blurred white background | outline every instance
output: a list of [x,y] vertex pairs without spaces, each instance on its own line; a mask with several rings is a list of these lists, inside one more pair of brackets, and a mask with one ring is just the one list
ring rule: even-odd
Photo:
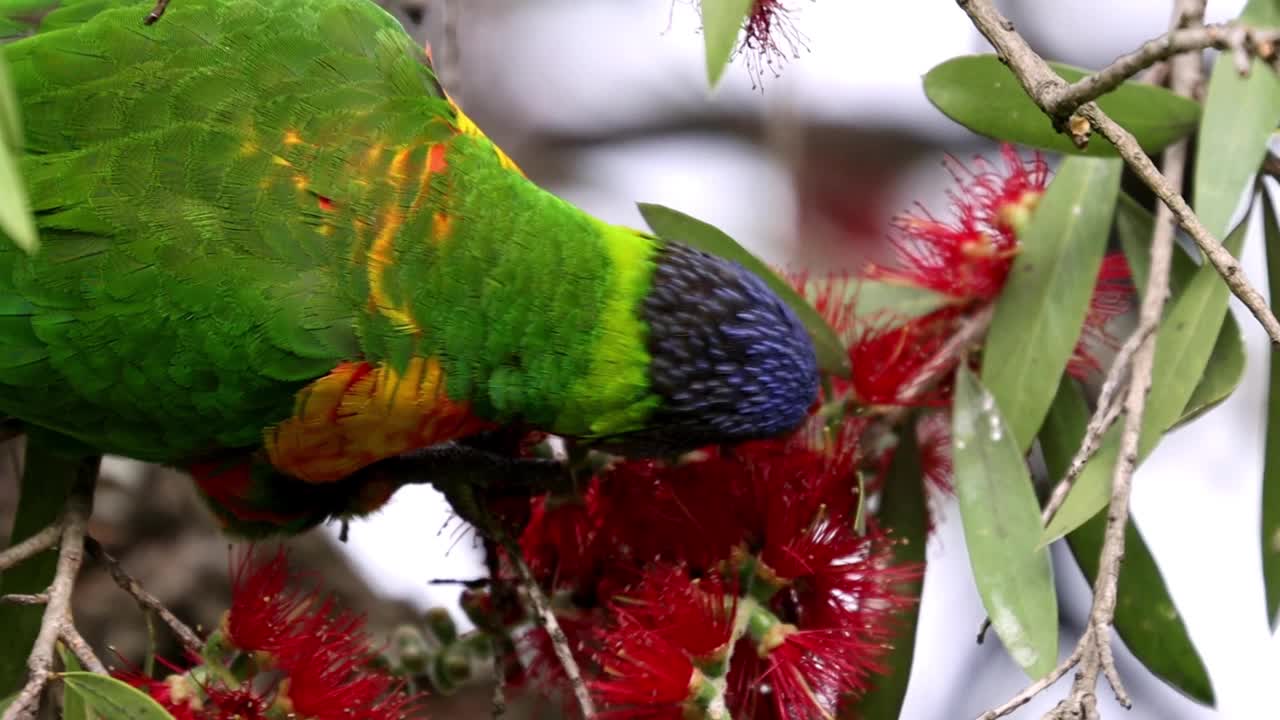
[[[954,3],[922,0],[789,0],[808,48],[755,90],[743,64],[732,65],[720,90],[706,92],[696,9],[685,0],[578,0],[469,0],[459,5],[459,98],[469,114],[541,183],[609,221],[641,225],[634,201],[666,203],[714,223],[779,264],[834,257],[847,264],[871,252],[890,215],[917,202],[945,213],[943,152],[966,158],[995,148],[948,121],[929,105],[921,90],[920,76],[939,61],[987,48]],[[1166,440],[1138,472],[1134,511],[1213,679],[1218,709],[1200,708],[1154,678],[1122,652],[1121,670],[1135,701],[1130,720],[1225,718],[1244,720],[1280,717],[1280,663],[1265,611],[1258,545],[1262,439],[1268,355],[1265,338],[1237,305],[1251,359],[1244,384],[1231,400]],[[992,637],[984,647],[973,642],[984,613],[974,589],[955,505],[950,504],[933,539],[913,676],[904,719],[971,718],[1008,698],[1028,682]],[[374,587],[422,606],[456,606],[457,586],[427,586],[428,578],[468,578],[483,575],[476,550],[432,490],[409,487],[380,515],[354,526],[346,546]],[[1028,0],[1004,5],[1020,30],[1049,57],[1094,68],[1164,30],[1171,9],[1167,0]],[[1069,555],[1059,547],[1054,560],[1064,584],[1062,648],[1068,653],[1089,607],[1088,589]],[[1013,717],[1037,718],[1064,695],[1070,676]],[[1244,263],[1251,277],[1266,285],[1258,232],[1247,240]],[[1240,0],[1210,0],[1210,20],[1228,19],[1240,11]],[[1122,715],[1103,686],[1107,718]]]

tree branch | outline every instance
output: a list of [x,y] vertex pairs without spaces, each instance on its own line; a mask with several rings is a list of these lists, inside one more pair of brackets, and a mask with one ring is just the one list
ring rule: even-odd
[[490,529],[495,535],[518,574],[535,612],[536,619],[550,637],[554,651],[566,675],[584,720],[593,720],[597,717],[594,704],[568,641],[545,595],[524,559],[521,549],[506,530],[494,522]]
[[188,651],[196,654],[200,653],[204,644],[193,630],[179,619],[157,598],[143,587],[138,581],[125,571],[117,559],[112,556],[97,540],[89,536],[86,540],[86,548],[92,557],[106,566],[112,578],[118,586],[132,597],[144,611],[153,611],[170,629]]
[[[1121,347],[1112,363],[1099,394],[1094,412],[1088,424],[1080,447],[1073,457],[1063,478],[1055,487],[1042,512],[1042,523],[1047,525],[1060,508],[1083,469],[1100,447],[1102,438],[1118,418],[1123,405],[1117,398],[1120,390],[1127,387],[1133,356],[1146,335],[1135,331]],[[1151,328],[1138,328],[1149,333]]]
[[[1277,45],[1280,41],[1280,29],[1271,28],[1259,29],[1233,22],[1200,27],[1176,29],[1159,37],[1146,42],[1134,51],[1120,56],[1105,68],[1080,79],[1045,97],[1046,109],[1055,115],[1063,117],[1071,115],[1083,104],[1093,100],[1113,90],[1128,79],[1157,63],[1180,54],[1212,48],[1232,51],[1247,58],[1251,53],[1265,60],[1275,60]],[[1250,68],[1246,61],[1242,74]]]
[[62,523],[56,523],[47,527],[19,543],[0,552],[0,572],[7,570],[24,561],[55,546],[62,535]]
[[9,707],[5,711],[0,720],[34,720],[41,693],[52,675],[56,642],[69,636],[68,629],[72,624],[70,609],[71,594],[83,559],[87,522],[90,514],[100,457],[83,463],[73,489],[67,500],[63,517],[61,521],[60,548],[54,579],[48,590],[48,598],[38,634],[28,659],[28,681]]
[[43,593],[31,594],[12,594],[0,595],[0,603],[34,606],[47,604],[49,600],[48,592]]
[[[1055,683],[1074,667],[1078,664],[1083,653],[1083,646],[1078,644],[1072,654],[1064,660],[1048,674],[1029,685],[1022,691],[1000,706],[984,713],[977,720],[995,720],[1010,714],[1027,703],[1037,695]],[[1086,636],[1092,632],[1086,629]]]
[[1204,226],[1171,182],[1158,171],[1132,135],[1112,120],[1093,102],[1084,103],[1066,120],[1056,111],[1055,102],[1069,87],[1013,28],[1013,24],[996,10],[990,0],[957,0],[960,6],[1006,62],[1026,92],[1046,114],[1080,146],[1087,145],[1090,135],[1096,131],[1111,142],[1133,172],[1144,181],[1172,212],[1236,296],[1245,304],[1267,332],[1273,344],[1280,344],[1280,324],[1259,292],[1250,284],[1238,262]]
[[[1280,341],[1280,326],[1258,293],[1245,280],[1235,259],[1208,233],[1174,188],[1181,187],[1187,156],[1187,140],[1181,140],[1167,148],[1162,159],[1167,176],[1157,171],[1130,133],[1114,122],[1091,101],[1078,107],[1066,124],[1077,144],[1083,145],[1094,128],[1111,142],[1127,163],[1164,201],[1157,209],[1151,254],[1151,266],[1139,313],[1139,325],[1122,350],[1133,347],[1123,407],[1125,416],[1118,460],[1114,469],[1109,507],[1088,625],[1070,658],[1051,673],[1054,680],[1078,662],[1080,667],[1070,694],[1046,718],[1098,718],[1096,690],[1099,674],[1105,675],[1122,707],[1132,704],[1115,668],[1110,644],[1120,566],[1124,553],[1125,530],[1129,519],[1129,502],[1147,396],[1152,381],[1157,329],[1168,294],[1176,217],[1190,233],[1236,295],[1251,308],[1275,343]],[[1012,24],[997,12],[989,0],[958,0],[961,7],[1002,56],[1033,100],[1062,128],[1064,106],[1058,104],[1070,89],[1014,30]],[[1100,437],[1113,414],[1111,394],[1118,392],[1128,359],[1117,356],[1106,382],[1107,397],[1100,399],[1077,459],[1089,452],[1090,436]],[[1191,96],[1201,77],[1199,54],[1179,54],[1170,61],[1172,89],[1180,95]],[[1205,0],[1176,0],[1174,24],[1175,29],[1202,25]],[[1009,702],[982,717],[989,720],[1011,712],[1053,682],[1046,677],[1025,690]],[[1064,484],[1069,490],[1070,471],[1053,495],[1065,497]],[[1051,515],[1057,505],[1046,506],[1046,515]]]

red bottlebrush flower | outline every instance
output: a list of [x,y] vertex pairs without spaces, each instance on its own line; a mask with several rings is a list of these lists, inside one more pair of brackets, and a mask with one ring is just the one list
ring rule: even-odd
[[933,290],[960,300],[993,300],[1002,288],[1017,247],[1017,231],[1027,220],[1047,185],[1048,169],[1043,157],[1038,154],[1025,161],[1010,144],[1000,148],[1005,167],[1000,171],[981,158],[976,159],[972,170],[951,161],[948,166],[960,187],[948,194],[956,217],[953,222],[940,221],[927,213],[899,215],[893,222],[897,232],[890,238],[898,254],[898,267],[871,266],[866,273],[867,277],[899,282]]
[[624,621],[622,625],[600,634],[602,648],[595,657],[602,670],[600,676],[589,683],[590,690],[603,706],[603,715],[621,720],[659,719],[682,720],[685,706],[695,696],[702,677],[688,657],[674,644],[657,633],[646,630],[631,622]]
[[1102,372],[1109,363],[1109,356],[1117,351],[1122,343],[1121,337],[1124,333],[1116,333],[1113,322],[1132,311],[1136,305],[1137,297],[1131,273],[1123,253],[1112,253],[1103,258],[1080,337],[1067,367],[1067,372],[1077,379],[1084,381]]
[[520,545],[525,559],[534,575],[550,587],[557,587],[564,583],[575,583],[591,573],[594,565],[593,551],[599,520],[597,509],[599,501],[598,481],[593,480],[580,496],[570,497],[546,495],[533,499],[529,520],[520,538]]
[[648,570],[636,586],[613,596],[609,608],[613,617],[629,619],[629,624],[642,627],[666,640],[697,663],[718,662],[727,657],[735,619],[738,599],[736,589],[717,576],[708,576],[698,580],[691,579],[686,569],[659,565]]
[[760,555],[762,561],[788,589],[777,596],[775,604],[803,628],[844,628],[860,634],[868,643],[887,639],[892,628],[892,616],[911,600],[900,596],[895,588],[901,583],[919,578],[920,568],[913,566],[892,566],[892,541],[870,521],[865,535],[857,535],[847,519],[821,514],[803,531],[778,548],[766,548]]
[[953,466],[951,443],[951,417],[949,412],[938,411],[923,415],[916,423],[916,434],[920,457],[920,465],[926,480],[931,486],[944,493],[952,492]]
[[311,595],[290,587],[290,583],[295,579],[291,573],[285,551],[281,548],[265,562],[256,562],[253,550],[246,551],[236,562],[232,574],[232,604],[223,620],[223,629],[228,639],[235,647],[248,652],[276,650],[292,631],[292,625],[313,599]]
[[336,612],[332,599],[311,607],[296,621],[293,631],[275,651],[275,662],[287,676],[280,689],[297,715],[315,720],[337,720],[354,716],[374,720],[399,720],[413,700],[402,695],[397,679],[371,666],[375,654],[363,632],[364,618],[348,612]]
[[[776,627],[777,645],[768,651],[764,662],[767,669],[759,678],[759,684],[768,686],[771,690],[772,717],[781,720],[829,720],[836,715],[840,698],[844,695],[866,690],[869,675],[885,671],[879,661],[887,649],[883,642],[868,642],[854,632],[838,628],[821,630],[799,630],[789,624]],[[762,717],[758,709],[754,717]]]
[[920,406],[943,405],[950,393],[947,380],[917,388],[914,383],[926,368],[946,379],[949,373],[948,367],[930,368],[954,330],[954,323],[962,316],[959,308],[944,308],[929,315],[886,329],[882,326],[871,326],[849,346],[849,356],[853,373],[849,385],[855,399],[864,404]]
[[766,67],[775,77],[779,75],[780,66],[789,57],[798,57],[802,49],[807,49],[806,38],[795,25],[792,16],[795,9],[789,5],[792,0],[755,0],[745,22],[743,41],[736,52],[746,54],[749,71],[756,86],[761,81]]
[[193,681],[184,675],[172,675],[163,680],[155,680],[135,670],[114,672],[112,676],[147,694],[167,711],[177,720],[202,720],[208,716],[203,713],[203,704],[200,697],[196,694]]
[[252,688],[245,686],[235,689],[231,689],[219,683],[204,689],[207,696],[205,702],[206,710],[199,716],[211,720],[267,720],[268,710],[272,698],[256,695]]

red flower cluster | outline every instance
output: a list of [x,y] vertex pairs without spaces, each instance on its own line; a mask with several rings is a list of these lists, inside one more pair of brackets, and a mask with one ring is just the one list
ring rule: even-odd
[[[873,524],[859,531],[858,439],[863,424],[849,421],[837,429],[802,433],[788,440],[760,441],[730,449],[698,451],[679,465],[644,460],[623,462],[595,476],[579,499],[538,498],[520,540],[526,561],[553,596],[572,649],[592,672],[590,687],[608,716],[623,718],[707,718],[726,708],[734,718],[824,718],[833,715],[841,698],[864,689],[893,636],[895,614],[913,600],[897,594],[897,585],[918,576],[918,568],[892,566],[892,541]],[[527,627],[517,641],[529,681],[544,687],[561,681],[546,633]]]
[[737,52],[745,54],[752,79],[758,82],[767,67],[776,77],[779,65],[789,56],[796,57],[805,45],[805,37],[795,26],[791,17],[793,10],[789,5],[790,0],[755,0],[745,22],[743,41]]
[[[943,411],[922,415],[917,427],[922,466],[932,485],[946,491],[951,486],[949,415],[952,371],[965,353],[952,346],[963,323],[999,296],[1019,248],[1018,233],[1025,227],[1048,184],[1048,167],[1038,154],[1026,159],[1008,144],[1002,146],[999,167],[979,157],[969,169],[950,159],[947,164],[957,186],[948,193],[953,217],[942,221],[922,209],[895,217],[889,240],[896,260],[890,264],[872,264],[856,275],[839,274],[821,278],[798,276],[793,281],[847,343],[852,374],[848,381],[833,379],[834,399],[874,407],[935,407]],[[1123,255],[1114,253],[1103,261],[1083,331],[1066,371],[1081,380],[1101,372],[1107,355],[1118,347],[1117,334],[1110,325],[1133,307],[1134,291]],[[941,307],[917,317],[897,316],[892,310],[859,315],[859,297],[865,280],[931,291],[944,300]]]
[[264,561],[256,562],[251,552],[244,554],[234,567],[232,605],[201,659],[207,664],[158,682],[130,672],[120,676],[155,699],[179,720],[252,720],[271,717],[296,717],[311,720],[400,720],[411,716],[415,699],[403,693],[399,680],[371,665],[376,656],[363,632],[364,618],[338,609],[332,598],[292,587],[299,578],[291,572],[283,549]]

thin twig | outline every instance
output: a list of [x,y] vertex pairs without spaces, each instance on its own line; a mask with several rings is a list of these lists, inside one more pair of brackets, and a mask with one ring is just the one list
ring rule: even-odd
[[199,654],[204,644],[193,630],[179,619],[157,598],[148,591],[122,567],[119,561],[115,558],[95,539],[91,537],[86,539],[86,548],[92,557],[106,566],[112,578],[119,587],[132,596],[143,610],[153,612],[172,630],[186,650]]
[[62,534],[63,529],[60,523],[55,523],[20,542],[0,552],[0,572],[7,570],[28,559],[55,546]]
[[953,365],[967,354],[973,345],[983,337],[990,325],[994,312],[994,303],[989,303],[964,320],[943,346],[939,350],[903,387],[899,395],[903,403],[911,402],[940,380],[950,369]]
[[[1133,356],[1147,334],[1134,331],[1120,348],[1111,365],[1098,397],[1095,410],[1088,423],[1082,443],[1073,457],[1064,476],[1055,487],[1042,511],[1042,523],[1047,525],[1060,508],[1085,466],[1100,448],[1102,438],[1115,422],[1123,406],[1119,396],[1121,390],[1127,388]],[[1139,331],[1151,329],[1139,327]]]
[[48,593],[26,594],[14,594],[0,595],[0,604],[29,605],[29,606],[44,605],[48,603],[49,599]]
[[594,704],[568,641],[546,597],[523,557],[523,552],[507,532],[495,522],[488,530],[494,534],[506,553],[509,561],[515,567],[535,612],[538,622],[549,635],[555,653],[566,675],[584,720],[593,720],[597,717]]
[[1029,685],[1022,691],[1005,703],[982,714],[977,720],[995,720],[1010,714],[1027,703],[1037,695],[1055,683],[1074,667],[1078,664],[1083,654],[1083,646],[1078,644],[1072,654],[1064,660],[1048,674]]
[[1106,67],[1064,87],[1046,98],[1047,107],[1054,115],[1069,116],[1083,104],[1106,94],[1143,70],[1180,54],[1212,48],[1237,52],[1254,53],[1266,60],[1273,59],[1280,36],[1280,29],[1271,28],[1259,29],[1233,22],[1190,28],[1180,28],[1148,41],[1132,52],[1120,56]]
[[52,675],[56,642],[66,634],[66,628],[71,624],[70,605],[71,594],[83,559],[87,522],[92,506],[93,492],[98,470],[98,458],[84,462],[67,502],[61,523],[62,527],[59,554],[54,579],[48,590],[48,599],[37,636],[27,660],[29,672],[27,682],[12,703],[5,711],[0,720],[34,720],[38,708],[40,695]]
[[[1274,344],[1280,344],[1280,324],[1262,296],[1249,282],[1238,262],[1203,225],[1172,183],[1159,172],[1133,136],[1109,117],[1093,102],[1083,104],[1067,120],[1060,117],[1053,103],[1068,86],[1013,28],[1013,24],[996,10],[991,0],[958,0],[958,4],[970,17],[973,23],[1005,60],[1028,95],[1080,146],[1085,146],[1094,130],[1111,142],[1133,172],[1171,209],[1181,225],[1195,241],[1232,291],[1259,321]],[[1197,59],[1194,55],[1177,56]]]
[[[1176,217],[1191,234],[1237,296],[1250,307],[1276,343],[1280,340],[1280,324],[1243,276],[1235,259],[1208,233],[1175,189],[1181,186],[1185,166],[1187,143],[1184,139],[1169,147],[1164,153],[1165,177],[1153,166],[1134,138],[1091,102],[1082,104],[1069,119],[1062,116],[1063,106],[1057,104],[1069,88],[987,0],[957,0],[979,30],[1000,53],[1031,98],[1081,146],[1095,129],[1109,140],[1132,169],[1154,190],[1164,203],[1157,210],[1149,276],[1140,307],[1138,327],[1126,344],[1135,347],[1123,404],[1125,420],[1121,434],[1119,457],[1114,469],[1109,507],[1088,625],[1072,656],[1047,677],[1032,685],[1009,702],[981,717],[992,720],[1018,708],[1078,663],[1080,667],[1070,694],[1046,718],[1097,718],[1096,693],[1098,675],[1106,675],[1122,707],[1132,704],[1116,672],[1110,646],[1119,570],[1123,556],[1133,472],[1137,462],[1142,422],[1154,364],[1155,334],[1169,290],[1169,277]],[[1181,54],[1170,60],[1173,91],[1189,97],[1199,83],[1200,61],[1199,54]],[[1204,0],[1177,0],[1174,29],[1202,24]],[[1109,396],[1099,404],[1091,426],[1102,427],[1114,413]],[[1111,392],[1118,392],[1124,370],[1118,357],[1108,377]]]
[[100,674],[109,674],[108,670],[73,624],[69,617],[61,629],[60,638],[76,657],[85,670]]
[[506,667],[503,653],[498,650],[496,638],[490,638],[494,646],[493,655],[493,667],[495,682],[491,697],[491,717],[495,720],[501,720],[507,712],[507,704],[505,691],[506,677]]

